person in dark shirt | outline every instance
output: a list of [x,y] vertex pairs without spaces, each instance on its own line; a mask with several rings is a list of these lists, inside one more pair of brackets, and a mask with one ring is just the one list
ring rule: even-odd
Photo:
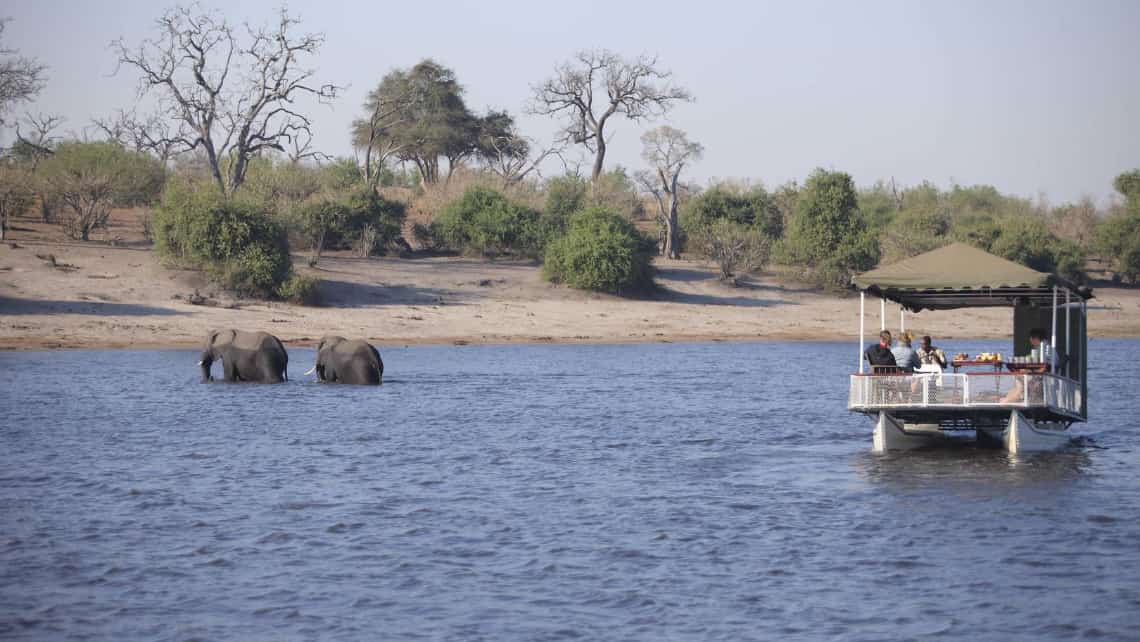
[[884,330],[879,334],[880,339],[879,343],[868,348],[864,353],[867,360],[871,366],[897,366],[896,360],[890,349],[892,338],[889,331]]

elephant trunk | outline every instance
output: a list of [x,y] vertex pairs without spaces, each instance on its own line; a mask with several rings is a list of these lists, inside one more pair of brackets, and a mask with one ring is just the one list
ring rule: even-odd
[[213,360],[214,360],[213,355],[208,351],[204,351],[198,363],[201,368],[202,378],[202,382],[207,382],[212,381],[212,377],[210,373]]

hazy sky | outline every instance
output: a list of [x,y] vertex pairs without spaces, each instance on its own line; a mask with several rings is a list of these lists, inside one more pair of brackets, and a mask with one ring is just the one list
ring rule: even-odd
[[[328,41],[316,62],[321,78],[350,86],[342,100],[314,112],[318,148],[336,155],[350,154],[347,129],[365,96],[386,71],[432,57],[457,71],[471,109],[505,108],[519,115],[525,134],[548,141],[556,128],[552,120],[522,114],[532,86],[578,49],[604,47],[626,55],[654,53],[696,97],[696,103],[680,106],[666,120],[706,146],[705,158],[693,167],[691,178],[702,182],[715,177],[759,179],[769,186],[803,177],[817,166],[848,171],[861,186],[892,177],[904,185],[930,179],[938,185],[988,183],[1021,196],[1044,194],[1054,203],[1090,194],[1103,202],[1112,192],[1111,179],[1123,170],[1140,166],[1140,1],[1036,2],[651,2],[578,1],[553,3],[520,0],[465,2],[324,2],[296,0],[287,4],[309,30],[325,32]],[[0,12],[12,18],[6,43],[49,64],[50,83],[32,109],[64,114],[71,130],[134,102],[134,76],[113,74],[116,63],[107,43],[120,36],[136,43],[149,34],[163,4],[150,1],[93,2],[46,0],[6,0]],[[640,167],[640,125],[614,121],[608,166]],[[269,21],[279,2],[255,0],[215,4],[233,21]]]

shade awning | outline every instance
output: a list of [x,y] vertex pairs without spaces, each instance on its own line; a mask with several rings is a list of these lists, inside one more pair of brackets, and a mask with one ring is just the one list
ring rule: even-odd
[[1091,290],[1078,287],[1054,275],[1037,271],[962,243],[953,244],[857,275],[851,280],[855,288],[896,302],[914,311],[925,309],[952,309],[966,307],[1011,307],[1017,305],[1052,305],[1053,286],[1063,287],[1081,299],[1091,298]]

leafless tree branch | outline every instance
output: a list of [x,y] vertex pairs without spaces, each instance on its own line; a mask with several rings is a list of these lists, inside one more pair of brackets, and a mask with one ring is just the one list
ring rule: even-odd
[[121,64],[134,69],[140,76],[139,94],[158,93],[165,118],[177,124],[172,134],[155,138],[175,152],[203,149],[214,180],[222,193],[231,193],[242,186],[250,159],[270,149],[288,154],[287,146],[311,154],[311,121],[293,106],[306,95],[324,103],[334,99],[342,88],[335,85],[314,83],[315,71],[301,66],[303,57],[315,55],[325,40],[322,34],[293,35],[300,22],[282,8],[274,25],[261,28],[245,24],[241,38],[223,17],[204,11],[198,4],[172,8],[157,20],[158,37],[144,41],[138,48],[128,48],[122,39],[112,43]]
[[658,217],[664,229],[663,254],[670,258],[679,258],[678,209],[684,185],[678,180],[687,163],[700,159],[704,148],[698,143],[690,141],[684,132],[669,126],[662,126],[645,133],[641,138],[643,145],[642,157],[653,169],[637,173],[637,180],[655,199],[658,205]]
[[[18,51],[0,46],[0,127],[8,124],[3,118],[14,105],[29,100],[41,91],[46,81],[45,74],[46,66],[37,60],[17,55]],[[0,19],[0,40],[1,42],[10,19]]]
[[675,103],[692,101],[689,91],[672,84],[672,73],[659,68],[657,58],[644,55],[630,61],[606,50],[580,51],[573,60],[557,67],[554,76],[534,87],[530,113],[555,117],[564,120],[559,140],[566,145],[573,144],[585,146],[595,157],[591,180],[596,181],[602,172],[608,141],[605,136],[605,127],[611,117],[618,113],[635,122],[651,120],[667,113]]

